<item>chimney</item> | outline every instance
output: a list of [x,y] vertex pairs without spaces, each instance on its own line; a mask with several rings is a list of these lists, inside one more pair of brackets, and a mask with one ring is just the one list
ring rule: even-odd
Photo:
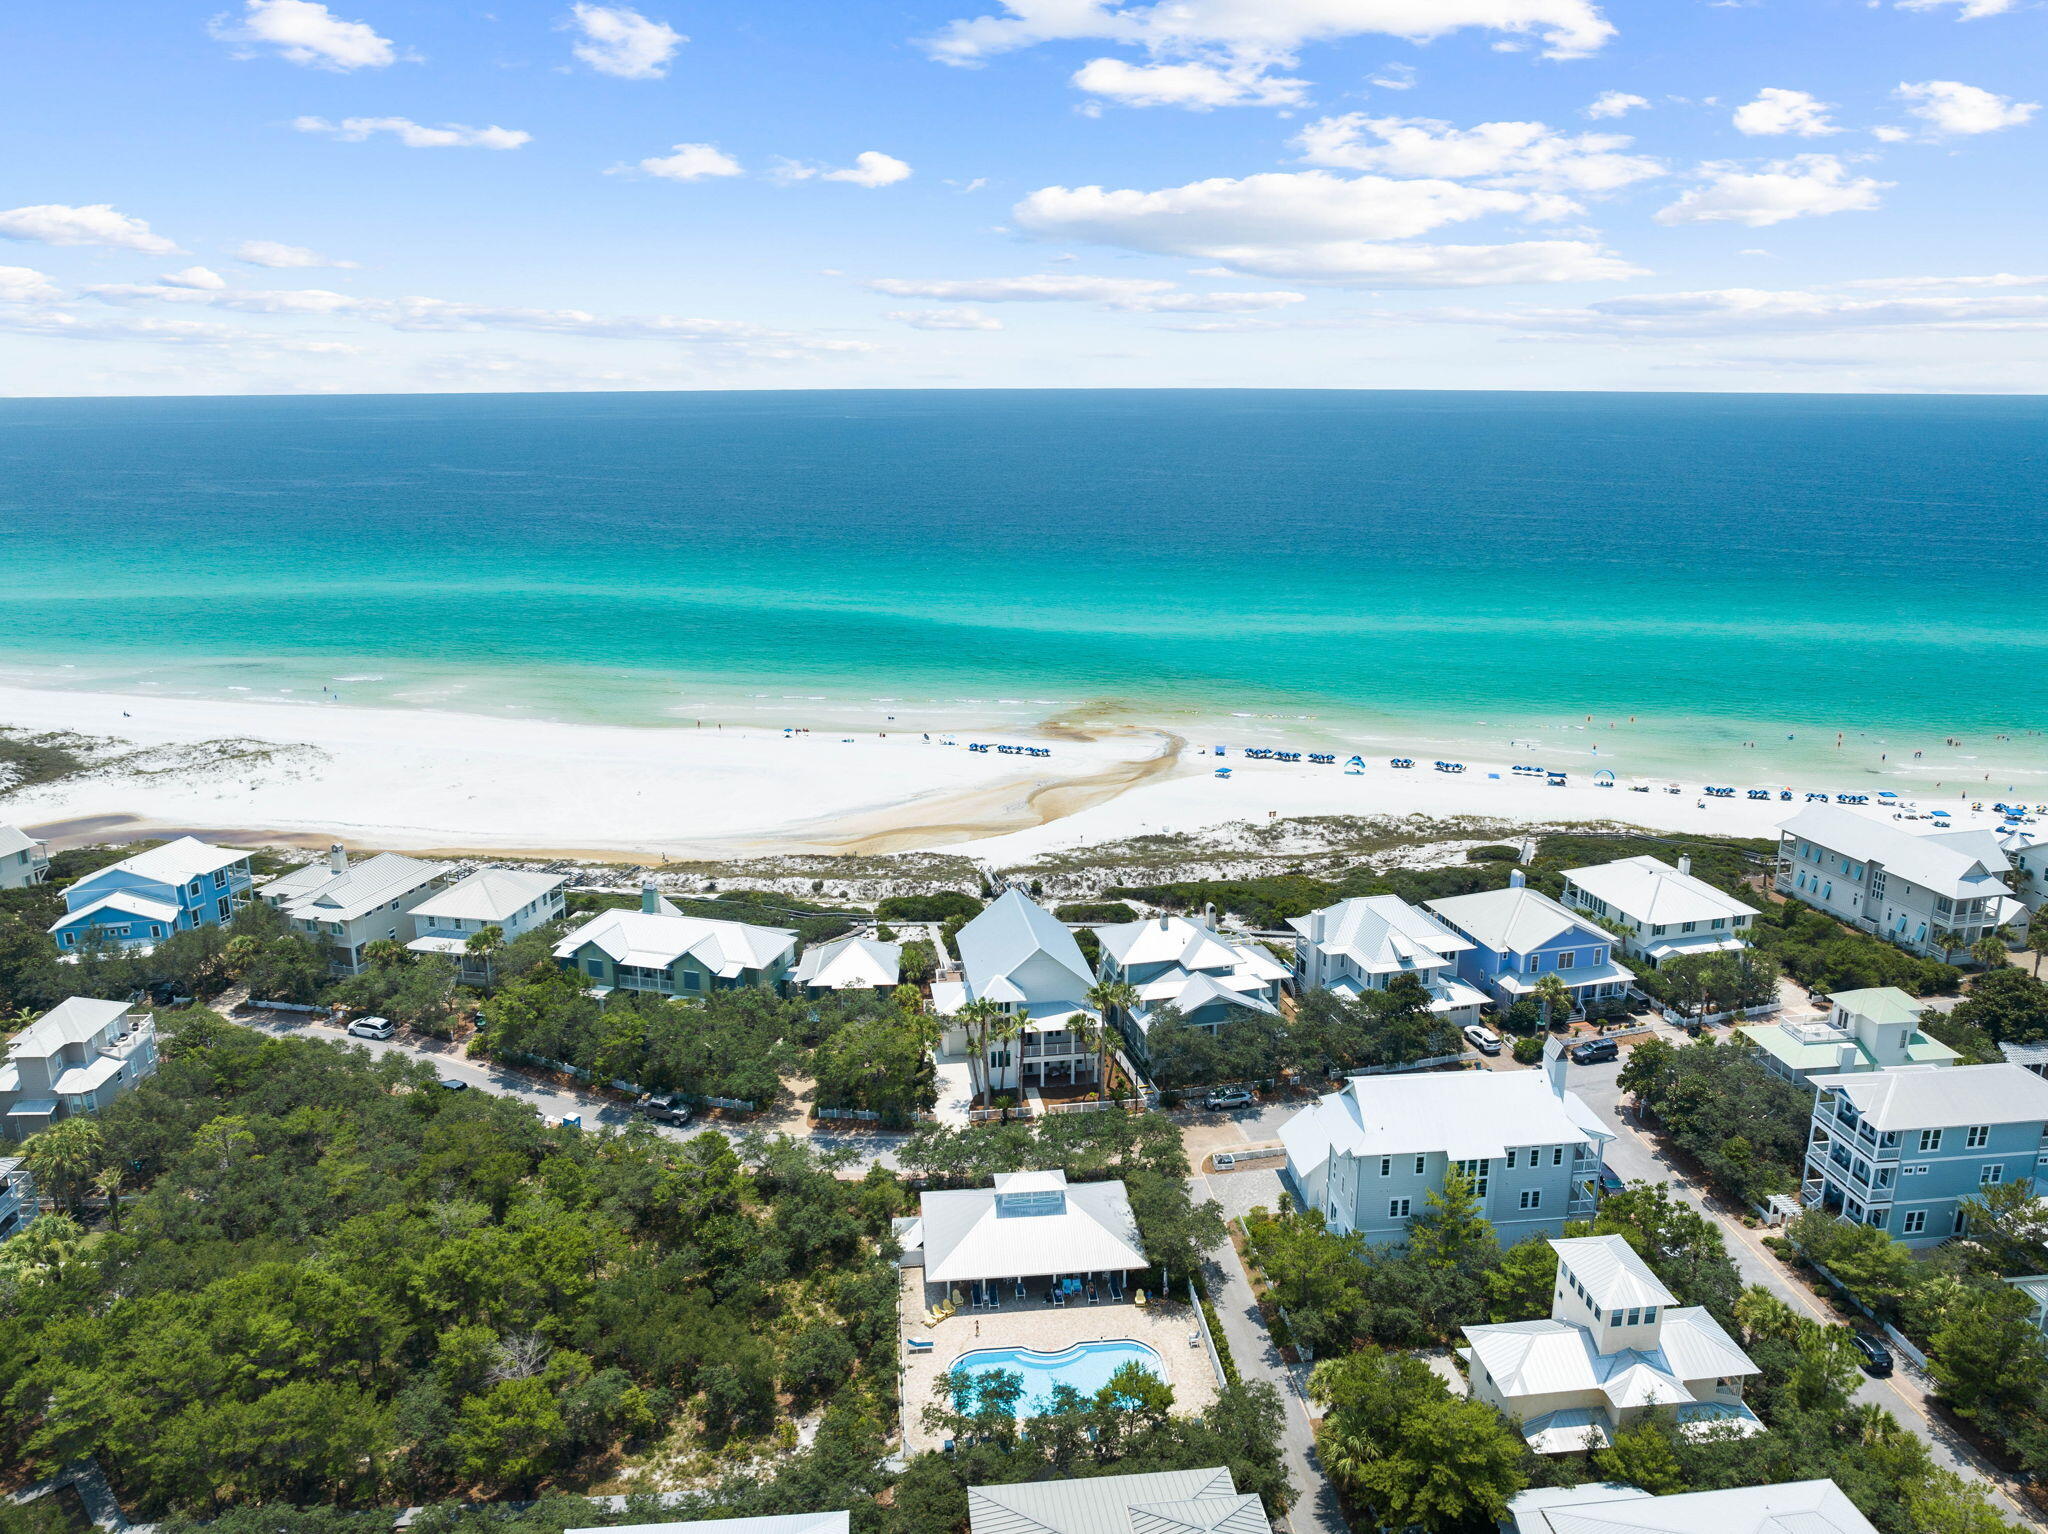
[[654,881],[650,879],[643,882],[641,890],[641,913],[646,914],[658,914],[661,896]]
[[1203,925],[1212,932],[1216,931],[1218,926],[1216,906],[1212,903],[1205,903],[1203,910]]
[[1543,1067],[1551,1090],[1557,1098],[1562,1099],[1566,1093],[1567,1067],[1567,1049],[1562,1036],[1552,1035],[1546,1042],[1543,1059]]
[[1689,855],[1681,855],[1678,860],[1677,865],[1678,872],[1683,875],[1691,875],[1691,859]]
[[1516,889],[1526,887],[1526,877],[1524,871],[1520,868],[1515,868],[1510,871],[1509,887]]
[[348,866],[346,850],[341,844],[335,843],[330,846],[328,860],[330,869],[333,874],[338,875],[345,873]]

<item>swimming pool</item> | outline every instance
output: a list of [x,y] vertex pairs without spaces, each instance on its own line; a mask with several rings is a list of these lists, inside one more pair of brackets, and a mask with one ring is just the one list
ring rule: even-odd
[[1018,1348],[982,1349],[961,1355],[953,1364],[954,1374],[979,1375],[999,1370],[1020,1374],[1024,1383],[1019,1407],[1026,1409],[1040,1404],[1056,1386],[1066,1384],[1085,1396],[1093,1396],[1121,1366],[1135,1363],[1163,1381],[1166,1377],[1160,1356],[1153,1348],[1130,1339],[1083,1342],[1056,1354]]

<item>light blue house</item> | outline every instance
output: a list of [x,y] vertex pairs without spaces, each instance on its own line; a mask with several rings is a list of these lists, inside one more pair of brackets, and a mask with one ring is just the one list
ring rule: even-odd
[[1801,1197],[1806,1207],[1827,1209],[1850,1221],[1877,1226],[1908,1245],[1934,1245],[1964,1230],[1962,1202],[1987,1187],[2016,1182],[2036,1186],[2048,1131],[2048,1081],[2016,1064],[1941,1067],[1919,1066],[1812,1077],[1816,1095]]
[[1460,976],[1504,1006],[1532,993],[1545,975],[1555,975],[1571,991],[1576,1011],[1591,1003],[1618,1000],[1629,994],[1635,976],[1612,958],[1616,939],[1591,919],[1526,886],[1520,869],[1513,871],[1509,888],[1429,901],[1426,905],[1444,924],[1473,945],[1456,955]]
[[639,991],[665,997],[694,998],[713,991],[756,987],[778,992],[788,978],[796,956],[796,931],[685,915],[650,883],[643,886],[640,910],[606,909],[570,931],[552,949],[559,967],[580,975],[591,993],[602,997],[616,990]]
[[149,947],[176,932],[228,921],[247,898],[251,886],[250,853],[236,849],[216,847],[191,837],[182,837],[97,870],[63,890],[67,914],[48,929],[61,950],[72,950],[89,941],[106,941],[125,947]]
[[1129,983],[1138,991],[1138,1004],[1133,1013],[1116,1018],[1129,1043],[1144,1055],[1153,1017],[1160,1008],[1174,1006],[1190,1026],[1212,1034],[1231,1022],[1253,1016],[1278,1017],[1279,990],[1292,971],[1258,944],[1229,944],[1208,925],[1178,916],[1163,916],[1095,928],[1101,951],[1097,975],[1104,981]]

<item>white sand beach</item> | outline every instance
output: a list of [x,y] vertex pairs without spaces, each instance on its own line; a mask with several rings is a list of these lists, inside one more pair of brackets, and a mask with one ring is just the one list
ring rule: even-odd
[[[1416,814],[1536,823],[1617,821],[1657,828],[1767,835],[1788,808],[1774,801],[1703,799],[1696,781],[1677,794],[1595,786],[1581,777],[1558,789],[1476,761],[1461,775],[1391,768],[1377,756],[1361,771],[1198,755],[1171,734],[1126,726],[1046,726],[1033,735],[936,735],[588,725],[315,703],[217,702],[0,687],[0,723],[31,731],[71,731],[143,748],[103,772],[0,798],[0,820],[50,830],[64,843],[173,829],[238,833],[245,839],[419,850],[538,853],[635,862],[806,852],[884,852],[950,847],[1001,860],[1062,847],[1276,816]],[[1045,759],[969,751],[969,740],[1038,745],[1053,752]]]

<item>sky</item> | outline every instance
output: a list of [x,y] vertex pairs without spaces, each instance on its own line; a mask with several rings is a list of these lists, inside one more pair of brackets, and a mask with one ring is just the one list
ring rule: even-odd
[[2048,198],[2043,197],[2046,0],[634,0],[78,0],[11,7],[0,54],[0,395],[33,396],[693,389],[1183,387],[2031,393],[2048,389]]

